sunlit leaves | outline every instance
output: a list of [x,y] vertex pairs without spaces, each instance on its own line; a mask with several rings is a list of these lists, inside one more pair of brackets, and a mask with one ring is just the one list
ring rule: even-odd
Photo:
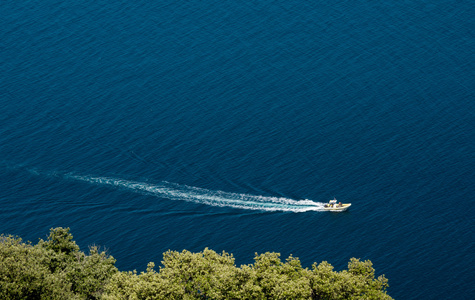
[[95,246],[90,247],[88,255],[82,252],[73,240],[68,228],[56,228],[51,230],[47,241],[40,240],[38,244],[24,243],[19,237],[0,235],[0,299],[104,299],[108,300],[125,299],[286,299],[391,299],[386,293],[387,280],[383,275],[375,279],[375,271],[371,262],[352,258],[348,264],[348,270],[336,271],[328,262],[314,263],[311,269],[302,267],[299,259],[291,256],[282,262],[279,253],[269,252],[255,255],[254,263],[237,267],[233,255],[225,252],[219,253],[206,248],[201,252],[193,253],[186,250],[164,252],[161,264],[157,270],[154,263],[149,263],[145,272],[138,273],[134,271],[119,272],[115,266],[115,259]]
[[97,247],[91,247],[89,256],[82,252],[73,240],[68,228],[56,228],[51,230],[49,237],[47,241],[40,240],[38,244],[24,243],[20,238],[1,235],[0,240],[0,299],[99,299],[102,294],[106,281],[118,270],[114,267],[115,260],[104,252],[99,252]]

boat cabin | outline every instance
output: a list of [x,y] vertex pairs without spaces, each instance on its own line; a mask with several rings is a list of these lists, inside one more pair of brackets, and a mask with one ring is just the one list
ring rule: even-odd
[[342,203],[341,202],[337,204],[337,200],[335,199],[331,200],[330,200],[328,204],[325,204],[325,207],[330,208],[342,207]]

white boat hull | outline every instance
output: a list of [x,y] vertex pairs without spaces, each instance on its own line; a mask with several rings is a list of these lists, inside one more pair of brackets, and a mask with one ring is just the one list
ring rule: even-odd
[[338,212],[342,212],[348,210],[348,209],[351,205],[351,203],[347,203],[345,204],[341,204],[341,206],[336,204],[332,206],[330,205],[329,205],[325,207],[324,208],[325,211]]

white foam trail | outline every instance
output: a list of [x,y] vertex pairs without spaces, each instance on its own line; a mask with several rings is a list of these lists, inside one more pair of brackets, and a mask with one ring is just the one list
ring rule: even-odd
[[216,191],[172,183],[166,182],[162,182],[158,184],[153,184],[106,177],[98,177],[70,175],[68,177],[74,179],[88,182],[100,185],[113,186],[130,190],[140,193],[165,198],[172,200],[178,200],[222,207],[228,207],[251,210],[274,211],[304,212],[311,211],[323,211],[323,203],[311,201],[307,199],[303,200],[297,200],[281,197],[272,197]]

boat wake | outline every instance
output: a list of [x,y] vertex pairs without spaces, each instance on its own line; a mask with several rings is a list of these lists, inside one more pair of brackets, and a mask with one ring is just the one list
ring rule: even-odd
[[324,211],[324,203],[316,202],[307,199],[303,200],[295,200],[283,197],[273,197],[217,191],[173,183],[163,182],[156,184],[152,184],[144,182],[132,181],[116,178],[68,175],[69,178],[99,185],[109,186],[128,190],[142,194],[150,195],[171,200],[175,200],[191,202],[213,206],[222,207],[229,207],[250,210],[296,212],[319,211]]

